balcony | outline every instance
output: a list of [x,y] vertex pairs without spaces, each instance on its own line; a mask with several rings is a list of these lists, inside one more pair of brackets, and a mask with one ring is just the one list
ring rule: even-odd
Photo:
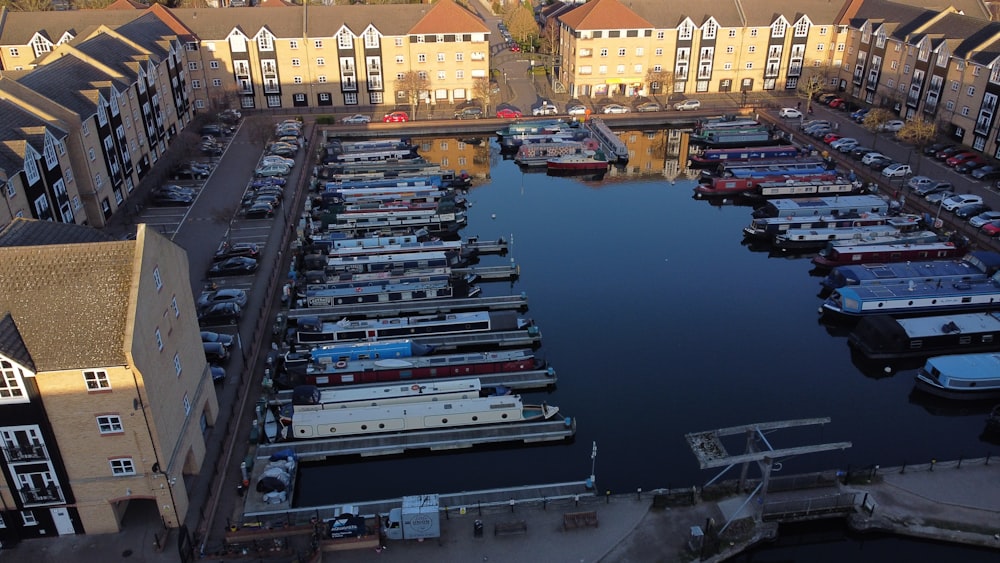
[[48,486],[40,488],[26,488],[18,490],[23,506],[45,504],[61,504],[65,502],[60,487],[56,485],[52,484]]
[[687,66],[682,68],[678,68],[675,72],[675,79],[680,80],[687,80],[688,74]]
[[803,66],[802,66],[801,62],[794,62],[789,65],[788,74],[789,77],[796,77],[801,76]]
[[383,89],[383,85],[382,80],[380,76],[370,76],[367,81],[367,86],[368,90],[373,91],[378,91]]
[[37,444],[25,445],[15,445],[6,445],[3,449],[8,461],[13,462],[22,462],[47,460],[47,453],[44,445]]

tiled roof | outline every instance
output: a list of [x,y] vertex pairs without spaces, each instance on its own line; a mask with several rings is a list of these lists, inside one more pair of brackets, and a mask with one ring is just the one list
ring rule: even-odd
[[282,0],[263,0],[259,3],[259,7],[264,8],[281,8],[290,7],[293,5]]
[[19,218],[15,218],[12,222],[0,230],[0,248],[11,247],[20,247],[36,245],[74,244],[105,242],[111,242],[117,240],[112,237],[92,227]]
[[490,31],[480,19],[464,8],[458,5],[452,0],[438,0],[420,21],[409,30],[410,34],[424,35],[428,34],[477,33],[486,33]]
[[0,353],[35,373],[37,370],[32,359],[12,317],[9,312],[5,312],[0,320]]
[[44,147],[44,135],[46,128],[50,129],[55,136],[60,139],[66,136],[65,132],[51,125],[7,100],[0,100],[0,123],[4,124],[0,131],[0,167],[9,175],[23,168],[25,143],[31,144],[40,154]]
[[[307,18],[307,37],[311,39],[332,38],[344,24],[356,34],[360,34],[370,25],[374,25],[385,36],[405,36],[428,12],[432,6],[424,4],[395,4],[391,5],[309,6]],[[238,21],[233,14],[233,10],[221,9],[176,9],[170,11],[201,40],[223,40],[236,27],[248,36],[255,36],[261,28],[266,27],[278,38],[303,38],[303,7],[296,6],[290,9],[276,10],[239,9]]]
[[[652,29],[656,27],[647,20],[621,3],[617,0],[592,0],[559,17],[560,20],[574,30],[639,29]],[[664,3],[660,3],[661,11]]]
[[0,251],[0,310],[11,315],[38,371],[121,365],[126,363],[124,341],[131,303],[131,290],[138,243],[134,241],[95,242],[85,230],[96,231],[90,227],[50,222],[17,220],[0,234],[0,240],[18,239],[28,244],[16,245],[3,244]]
[[779,15],[784,16],[790,25],[794,25],[803,15],[807,15],[810,21],[816,25],[833,25],[843,5],[843,0],[836,2],[831,2],[827,0],[738,0],[748,27],[765,27],[771,25]]
[[154,56],[154,60],[164,60],[169,53],[169,41],[177,35],[156,13],[148,12],[134,20],[115,28],[115,33],[132,41],[141,46]]
[[113,79],[102,71],[70,54],[66,54],[17,79],[19,83],[31,89],[76,113],[82,118],[88,118],[96,112],[96,93],[92,85]]
[[971,53],[980,49],[988,49],[988,45],[995,45],[1000,38],[1000,23],[994,22],[989,22],[973,33],[969,34],[952,49],[953,54],[957,57],[962,58],[968,57]]
[[103,33],[88,39],[74,43],[74,46],[81,52],[93,58],[108,67],[114,69],[132,81],[137,80],[138,74],[134,66],[128,63],[145,58],[145,54],[137,50],[130,44],[123,41],[111,34]]
[[136,0],[116,0],[116,1],[102,9],[107,10],[140,10],[148,8],[148,6],[135,1]]
[[72,31],[75,35],[78,30],[91,26],[104,25],[115,27],[138,17],[145,12],[138,10],[73,10],[69,11],[21,12],[7,12],[2,31],[0,29],[0,45],[27,45],[36,32],[40,31],[53,42],[58,41],[66,31]]

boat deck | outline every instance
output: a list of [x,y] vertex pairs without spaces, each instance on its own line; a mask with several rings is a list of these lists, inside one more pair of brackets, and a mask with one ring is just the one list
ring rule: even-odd
[[526,294],[522,293],[517,295],[469,298],[438,299],[419,302],[376,303],[295,309],[289,310],[288,319],[298,319],[304,317],[327,319],[340,319],[345,317],[364,318],[375,318],[444,313],[478,310],[524,310],[528,307]]
[[316,461],[332,457],[351,455],[366,457],[401,454],[413,450],[423,450],[438,451],[469,448],[476,445],[515,442],[531,443],[564,440],[573,436],[576,430],[576,421],[570,417],[554,420],[458,428],[443,430],[431,430],[369,436],[349,436],[333,439],[291,441],[259,446],[256,451],[257,465],[263,466],[274,453],[291,449],[301,461]]
[[413,338],[413,342],[433,347],[435,351],[445,351],[473,347],[479,348],[486,347],[533,347],[539,345],[541,338],[540,331],[522,330],[512,330],[481,333],[435,335],[430,336]]
[[629,151],[627,146],[618,135],[613,132],[600,118],[593,117],[586,122],[587,128],[595,139],[599,141],[606,154],[614,157],[620,161],[625,163],[629,158]]

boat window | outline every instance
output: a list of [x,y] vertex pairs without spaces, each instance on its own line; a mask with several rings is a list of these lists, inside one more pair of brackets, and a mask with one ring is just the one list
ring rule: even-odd
[[994,340],[993,335],[984,335],[982,338],[982,343],[986,344],[987,343],[992,343]]
[[968,335],[964,335],[960,337],[959,342],[960,344],[965,345],[971,344],[972,340],[972,337]]
[[914,340],[910,342],[910,349],[921,349],[922,347],[922,340]]
[[962,303],[971,303],[972,301],[972,297],[971,297],[965,296],[967,297],[963,297],[961,300]]

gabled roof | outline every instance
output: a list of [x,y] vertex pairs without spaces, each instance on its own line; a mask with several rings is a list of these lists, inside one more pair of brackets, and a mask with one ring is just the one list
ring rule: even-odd
[[[96,84],[116,79],[70,53],[68,53],[18,78],[17,82],[75,113],[84,120],[96,112]],[[128,83],[121,81],[119,91],[127,87]]]
[[[357,35],[373,24],[384,36],[405,36],[434,6],[425,4],[393,4],[391,5],[309,6],[308,11],[306,36],[311,40],[332,38],[338,29],[345,25]],[[238,9],[238,21],[234,16],[234,9],[175,9],[169,11],[202,41],[220,41],[225,39],[234,28],[238,28],[249,37],[255,36],[258,31],[265,26],[278,38],[302,40],[303,36],[303,7],[297,6],[288,9],[276,10]]]
[[115,27],[141,16],[144,12],[140,10],[73,10],[69,11],[21,12],[12,12],[6,13],[3,27],[0,31],[0,45],[27,45],[36,32],[40,32],[55,44],[67,31],[72,31],[75,36],[77,31],[92,26],[104,25]]
[[131,303],[131,290],[137,255],[137,241],[115,241],[90,227],[54,222],[15,219],[0,235],[0,312],[11,316],[24,345],[38,371],[47,371],[121,365],[126,363],[124,340]]
[[739,4],[744,15],[747,27],[768,27],[780,16],[784,16],[790,26],[794,25],[803,15],[808,15],[810,21],[815,25],[834,25],[845,0],[833,2],[826,0],[738,0]]
[[29,144],[34,147],[37,152],[41,153],[44,148],[44,135],[47,128],[58,138],[65,138],[65,132],[48,124],[33,114],[25,111],[17,105],[6,100],[0,100],[0,122],[3,126],[0,130],[0,167],[9,175],[22,169],[24,165],[25,146]]
[[293,5],[282,0],[263,0],[259,3],[258,7],[267,8],[279,8],[292,7]]
[[83,41],[74,42],[74,46],[82,53],[91,57],[102,64],[117,71],[123,76],[134,82],[138,77],[135,66],[128,63],[140,60],[146,60],[147,54],[137,50],[131,45],[108,33],[103,33]]
[[155,12],[149,12],[132,21],[115,28],[114,33],[136,43],[143,48],[157,60],[164,60],[169,54],[168,44],[177,34]]
[[18,363],[33,372],[37,370],[24,342],[10,313],[6,313],[0,320],[0,354]]
[[576,31],[584,30],[633,29],[652,29],[656,26],[617,0],[592,0],[559,17],[560,21]]
[[150,7],[134,0],[116,0],[116,1],[102,9],[107,10],[142,10]]
[[482,21],[466,9],[458,5],[452,0],[440,0],[431,6],[430,10],[409,30],[409,34],[418,35],[465,33],[488,33],[489,29],[484,25]]
[[974,63],[985,66],[992,64],[1000,57],[1000,37],[979,47],[973,52],[970,58]]

